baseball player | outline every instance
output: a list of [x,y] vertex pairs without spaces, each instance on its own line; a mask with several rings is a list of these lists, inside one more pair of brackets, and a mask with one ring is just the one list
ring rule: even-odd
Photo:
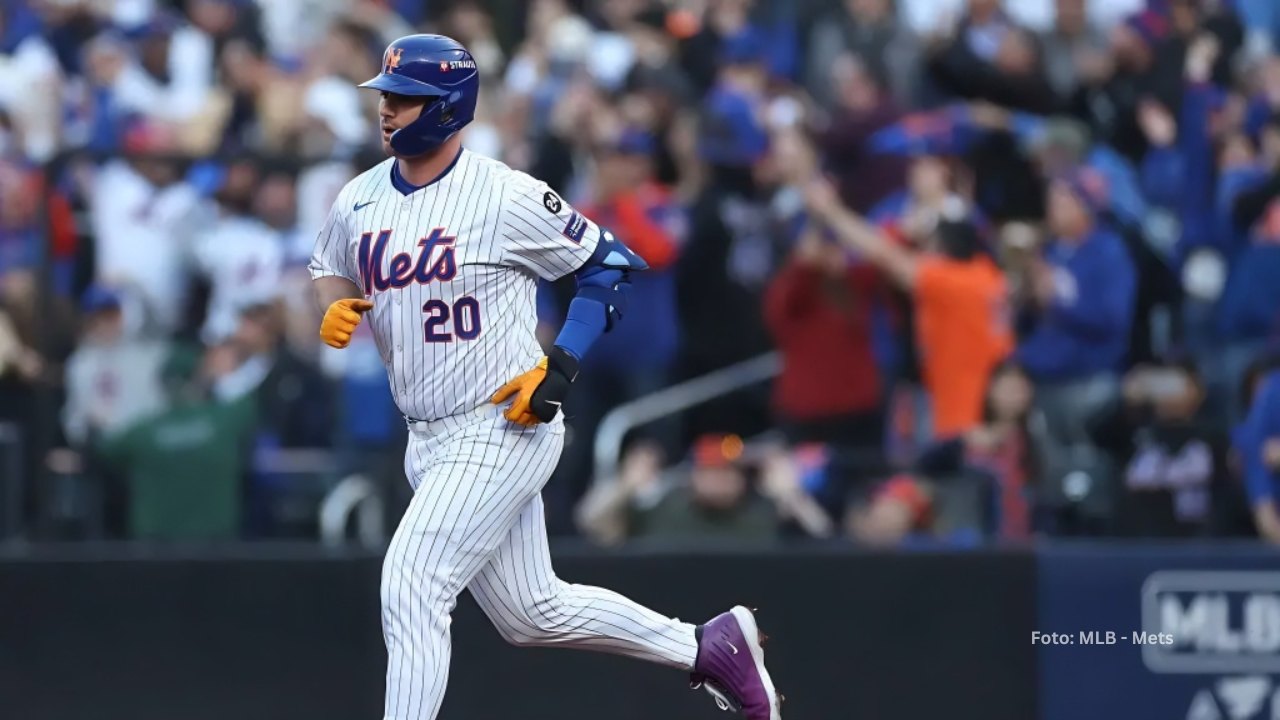
[[[544,183],[463,148],[458,134],[473,118],[480,82],[474,57],[455,40],[437,35],[411,35],[386,48],[380,75],[360,86],[380,91],[379,117],[383,149],[392,157],[353,179],[339,194],[318,237],[310,265],[317,301],[325,313],[319,334],[330,347],[344,348],[360,322],[368,322],[411,434],[404,467],[415,493],[385,556],[381,582],[382,623],[388,656],[384,718],[388,720],[431,720],[440,708],[450,659],[450,616],[459,593],[466,587],[503,637],[512,644],[590,649],[649,660],[691,672],[692,687],[705,687],[722,709],[738,710],[751,720],[779,720],[780,699],[764,666],[762,640],[751,611],[739,605],[699,626],[667,618],[608,590],[563,582],[552,571],[540,492],[560,457],[565,431],[559,408],[591,343],[619,322],[627,311],[628,276],[647,266],[617,238],[574,210]],[[562,330],[546,356],[535,338],[535,297],[537,282],[575,276],[578,288]]]

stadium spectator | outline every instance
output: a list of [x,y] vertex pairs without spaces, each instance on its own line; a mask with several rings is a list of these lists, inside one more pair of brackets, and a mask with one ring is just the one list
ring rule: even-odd
[[35,308],[35,278],[29,270],[8,270],[0,276],[0,401],[0,421],[14,423],[26,442],[38,430],[35,426],[37,392],[36,385],[47,377],[49,361],[40,351]]
[[[764,71],[759,62],[759,48],[742,41],[734,49],[744,61],[725,69],[721,82],[704,103],[697,149],[707,168],[706,182],[690,209],[690,237],[696,239],[685,248],[676,269],[677,301],[686,333],[682,345],[682,373],[687,377],[701,375],[749,358],[768,350],[768,336],[759,313],[742,312],[742,308],[759,308],[764,290],[794,230],[794,207],[789,216],[780,216],[770,203],[777,183],[775,160],[785,161],[778,152],[771,155],[767,128],[762,124]],[[763,397],[730,398],[698,410],[691,421],[696,432],[733,430],[746,435],[761,429],[758,419],[768,410]]]
[[1096,136],[1136,163],[1145,154],[1146,144],[1137,122],[1137,107],[1140,100],[1150,98],[1169,108],[1181,107],[1183,58],[1186,47],[1174,40],[1171,17],[1154,9],[1147,9],[1132,16],[1112,29],[1109,54],[1089,56],[1078,69],[1081,82],[1073,101],[1073,114],[1086,119]]
[[833,95],[830,116],[818,139],[828,171],[836,178],[844,202],[857,212],[867,212],[906,184],[906,161],[893,154],[874,152],[869,142],[875,133],[899,121],[902,114],[900,107],[883,92],[881,83],[867,62],[849,54],[840,54],[821,67],[825,74],[824,87],[830,87]]
[[1264,175],[1259,179],[1258,174],[1245,170],[1248,175],[1235,187],[1239,190],[1230,206],[1236,242],[1227,248],[1229,267],[1218,306],[1221,374],[1224,380],[1239,377],[1246,367],[1276,340],[1280,329],[1280,289],[1276,288],[1280,281],[1280,167],[1259,167]]
[[1123,476],[1114,521],[1115,534],[1130,537],[1232,536],[1251,529],[1241,487],[1232,476],[1227,462],[1228,444],[1226,435],[1211,424],[1202,410],[1206,392],[1195,366],[1183,361],[1154,366],[1137,366],[1125,376],[1122,386],[1123,401],[1099,419],[1093,429],[1096,445],[1109,452]]
[[230,338],[260,379],[256,384],[258,431],[260,440],[274,447],[297,448],[327,447],[331,444],[334,419],[332,392],[313,364],[296,355],[283,340],[282,332],[281,305],[273,299],[245,299],[238,312],[238,324]]
[[[967,172],[959,160],[953,125],[945,113],[910,114],[898,122],[875,133],[869,141],[875,155],[882,157],[906,156],[909,160],[906,185],[898,187],[868,212],[867,217],[895,239],[909,247],[920,248],[927,242],[932,219],[940,215],[947,203],[965,202],[964,193],[968,181]],[[915,315],[907,292],[897,289],[889,306],[877,319],[877,353],[885,372],[904,388],[913,388],[921,382],[915,330]]]
[[[663,118],[669,118],[678,108],[688,106],[696,101],[695,91],[690,80],[679,63],[679,44],[677,38],[667,31],[668,12],[659,5],[650,5],[638,13],[634,22],[629,25],[628,36],[635,49],[635,63],[625,81],[627,91],[643,93],[656,107],[660,125],[649,126],[650,131],[658,131]],[[675,179],[668,174],[673,168],[661,167],[659,175],[665,183]],[[661,153],[670,151],[660,145],[655,151]],[[671,160],[667,157],[662,165],[669,165]]]
[[304,254],[310,252],[313,241],[298,225],[297,204],[297,183],[296,170],[291,163],[263,164],[260,185],[252,197],[252,213],[268,228],[279,235],[278,244],[282,247],[284,267],[305,263]]
[[[525,41],[513,55],[502,77],[507,115],[503,130],[509,156],[519,165],[530,166],[537,160],[531,151],[553,121],[554,109],[568,100],[570,93],[582,85],[591,85],[580,71],[595,34],[585,19],[572,12],[563,0],[537,0],[529,6]],[[553,186],[562,187],[557,177],[542,177]]]
[[744,45],[753,45],[763,60],[765,40],[764,36],[752,22],[751,11],[752,0],[712,0],[702,18],[679,12],[675,18],[682,40],[680,51],[682,65],[700,94],[705,94],[717,83],[725,57],[726,46],[731,44],[734,38],[742,39]]
[[894,547],[902,544],[912,537],[924,537],[932,532],[933,486],[912,475],[902,474],[890,478],[877,489],[868,502],[851,504],[844,518],[844,527],[849,537],[857,542],[874,547]]
[[[44,187],[45,175],[22,160],[14,147],[8,154],[0,149],[0,272],[37,269],[46,255],[51,267],[53,284],[58,291],[65,293],[71,290],[70,281],[73,275],[78,248],[71,209],[64,194]],[[0,112],[0,136],[4,133],[5,117]]]
[[918,95],[919,75],[919,48],[915,37],[897,18],[892,0],[842,0],[839,4],[816,19],[808,36],[805,76],[806,89],[816,102],[828,107],[840,104],[838,84],[831,83],[832,70],[843,57],[864,66],[863,73],[880,79],[888,89],[888,95],[897,106],[911,106]]
[[842,206],[826,182],[814,182],[807,189],[808,207],[846,246],[883,270],[892,281],[912,293],[916,315],[916,340],[920,349],[923,381],[932,405],[933,436],[947,438],[966,432],[980,421],[986,384],[993,369],[1012,351],[1005,282],[998,268],[983,251],[976,230],[963,204],[950,203],[920,231],[927,241],[921,254],[902,247],[874,226]]
[[1008,130],[1017,137],[1020,147],[1037,172],[1036,178],[1029,184],[1036,197],[1028,199],[1022,207],[1024,211],[1007,213],[1003,217],[1021,219],[1044,216],[1043,179],[1071,173],[1083,167],[1097,173],[1105,180],[1108,191],[1108,209],[1123,226],[1143,226],[1148,219],[1148,206],[1141,187],[1138,170],[1131,161],[1117,153],[1115,149],[1094,137],[1088,126],[1079,120],[1068,116],[1041,118],[1025,114],[998,112],[994,114],[977,113],[975,122],[989,121],[998,130]]
[[142,321],[148,332],[169,333],[178,329],[185,312],[189,288],[184,259],[188,254],[189,229],[199,227],[204,209],[196,189],[180,179],[174,161],[157,155],[151,148],[162,141],[143,128],[135,128],[125,149],[131,153],[127,158],[109,160],[95,172],[88,190],[89,217],[94,243],[96,266],[95,276],[98,281],[137,295],[144,309]]
[[1004,540],[1026,540],[1037,527],[1036,483],[1042,469],[1043,419],[1037,415],[1034,406],[1034,387],[1024,371],[1014,363],[1005,363],[992,372],[985,394],[982,422],[958,437],[937,443],[926,449],[915,463],[916,477],[930,480],[933,486],[947,486],[962,478],[978,478],[978,485],[969,484],[968,520],[984,533]]
[[[360,149],[370,146],[371,115],[370,95],[361,93],[355,86],[377,73],[376,35],[367,27],[342,17],[333,23],[325,36],[314,77],[305,87],[302,100],[303,116],[297,117],[295,106],[293,121],[301,121],[301,127],[289,128],[296,133],[297,147],[308,156],[350,157]],[[287,122],[287,115],[278,121]]]
[[734,436],[704,436],[694,446],[692,465],[685,482],[662,480],[660,451],[644,444],[632,449],[624,460],[616,483],[585,498],[579,512],[579,522],[584,532],[598,541],[607,543],[619,539],[660,538],[665,540],[723,538],[739,542],[772,540],[777,534],[777,518],[766,500],[753,491],[740,461],[743,448],[742,440]]
[[122,301],[118,293],[105,286],[92,286],[82,296],[80,306],[83,328],[78,346],[68,360],[65,377],[66,403],[63,412],[64,435],[73,447],[83,447],[126,430],[139,421],[164,409],[168,403],[159,380],[161,366],[171,352],[166,342],[133,338],[127,334]]
[[1255,57],[1264,56],[1280,48],[1280,13],[1274,4],[1264,0],[1240,0],[1236,3],[1247,32],[1246,46],[1250,55]]
[[1081,81],[1081,75],[1087,67],[1105,62],[1107,40],[1105,34],[1091,22],[1087,12],[1089,3],[1085,0],[1056,0],[1053,27],[1039,35],[1047,78],[1055,94],[1061,98],[1069,98],[1074,94]]
[[874,356],[871,333],[871,307],[879,290],[879,277],[874,267],[851,261],[844,247],[824,237],[818,228],[809,228],[801,235],[791,259],[777,273],[766,294],[765,317],[782,357],[782,371],[774,386],[774,413],[792,443],[817,442],[864,450],[870,457],[876,455],[883,443],[884,419],[882,408],[884,394]]
[[72,531],[79,520],[81,530],[111,538],[127,538],[127,494],[122,476],[107,463],[102,462],[96,450],[99,444],[168,409],[169,399],[161,383],[161,367],[171,353],[171,345],[163,339],[134,337],[124,314],[138,310],[124,307],[120,294],[105,286],[93,285],[86,290],[80,301],[81,331],[78,345],[69,358],[64,376],[65,399],[62,411],[62,439],[67,447],[51,449],[46,466],[60,481],[48,483],[52,493],[62,497],[61,505],[78,505],[74,498],[86,488],[77,486],[75,478],[83,478],[98,489],[89,496],[101,498],[101,508],[88,509],[88,517],[65,517],[72,525],[49,529],[61,537]]
[[1169,257],[1185,256],[1188,247],[1213,246],[1216,242],[1210,224],[1213,201],[1211,181],[1213,161],[1212,143],[1216,138],[1213,120],[1214,108],[1221,100],[1221,92],[1211,82],[1212,65],[1219,52],[1218,42],[1207,34],[1196,38],[1187,53],[1182,109],[1176,119],[1171,109],[1155,99],[1146,99],[1137,104],[1136,119],[1148,148],[1141,165],[1142,189],[1151,205],[1151,212],[1162,211],[1172,217],[1172,221],[1154,222],[1149,226],[1158,231],[1161,225],[1181,229],[1180,233],[1170,230],[1152,233],[1151,242]]
[[984,100],[1004,106],[1042,114],[1052,114],[1063,102],[1054,94],[1039,60],[1034,38],[1029,32],[1015,24],[1000,8],[1000,3],[994,0],[976,0],[970,3],[967,15],[949,40],[936,39],[927,52],[928,77],[944,92],[951,96],[972,100]]
[[[264,54],[264,49],[247,39],[235,38],[224,44],[218,56],[218,64],[228,92],[219,91],[212,102],[218,110],[204,113],[206,120],[201,141],[224,153],[232,153],[252,147],[281,151],[299,147],[300,126],[309,119],[311,113],[299,113],[299,105],[305,105],[303,84],[268,59]],[[365,124],[358,124],[361,131],[368,129]]]
[[1235,434],[1234,446],[1241,459],[1248,498],[1258,535],[1269,543],[1280,544],[1280,508],[1277,497],[1280,492],[1280,373],[1273,370],[1262,377],[1247,418]]
[[1048,192],[1048,225],[1052,238],[1043,249],[1043,258],[1033,256],[1022,274],[1021,314],[1030,327],[1016,351],[1019,361],[1038,385],[1038,397],[1048,420],[1053,441],[1062,444],[1087,443],[1086,422],[1119,395],[1118,377],[1127,353],[1133,313],[1135,277],[1132,262],[1122,240],[1096,218],[1097,199],[1103,196],[1100,177],[1087,171],[1052,180]]
[[28,31],[38,21],[33,15],[23,14],[23,7],[7,4],[0,8],[0,110],[10,118],[0,143],[0,155],[13,154],[6,146],[21,150],[25,156],[41,161],[49,159],[57,149],[62,139],[61,109],[58,104],[63,88],[63,73],[54,50],[43,36]]
[[49,305],[43,305],[38,274],[33,266],[0,269],[0,342],[3,372],[5,418],[34,417],[33,402],[40,397],[38,387],[50,390],[61,385],[65,361],[73,346],[72,310],[65,298],[54,296]]
[[[206,108],[213,85],[214,61],[216,50],[213,40],[206,32],[175,14],[160,11],[146,21],[126,30],[125,36],[134,51],[96,71],[111,89],[113,102],[123,114],[137,114],[161,124],[178,126],[194,118]],[[203,4],[209,0],[197,0],[197,4]]]
[[[245,491],[248,516],[245,529],[254,536],[276,536],[288,532],[291,519],[279,510],[308,492],[298,478],[308,476],[268,459],[281,456],[279,450],[310,450],[333,447],[335,418],[333,392],[330,384],[312,364],[293,353],[282,337],[282,304],[272,301],[256,301],[246,298],[245,304],[240,306],[238,326],[227,343],[241,362],[212,388],[215,399],[228,404],[244,401],[253,404],[254,422],[246,440],[252,452]],[[373,466],[359,469],[376,477],[380,468]],[[377,396],[369,395],[368,405],[378,408]],[[366,438],[373,427],[360,433],[360,439]]]
[[253,401],[247,394],[225,402],[213,398],[211,392],[230,375],[239,361],[236,350],[228,345],[212,346],[203,357],[187,348],[176,349],[164,363],[161,375],[169,397],[170,408],[102,441],[97,448],[101,460],[126,479],[128,531],[130,538],[163,541],[232,539],[240,535],[244,512],[242,487],[247,458],[247,437],[254,423]]
[[240,309],[245,306],[273,301],[278,293],[285,250],[281,237],[253,214],[255,200],[261,187],[260,170],[253,161],[239,160],[214,170],[221,177],[214,195],[218,214],[208,222],[204,230],[192,237],[190,250],[191,268],[210,288],[201,338],[207,343],[217,343],[230,336],[239,322]]
[[186,15],[194,28],[206,34],[214,44],[215,54],[219,54],[228,42],[234,38],[247,39],[258,45],[263,45],[261,9],[259,4],[240,0],[186,0],[183,4]]
[[980,60],[988,63],[1000,55],[1004,42],[1010,34],[1020,29],[1017,20],[1008,13],[1000,0],[967,0],[953,27],[948,29],[953,35],[955,40]]
[[802,489],[794,462],[785,451],[770,448],[752,457],[738,435],[708,435],[700,437],[692,448],[689,469],[663,472],[661,449],[643,442],[632,447],[622,461],[616,482],[598,483],[577,508],[577,521],[584,534],[601,544],[614,544],[625,538],[667,541],[732,541],[736,544],[774,542],[782,521],[795,518],[806,531],[819,535],[831,532],[830,524],[823,512]]

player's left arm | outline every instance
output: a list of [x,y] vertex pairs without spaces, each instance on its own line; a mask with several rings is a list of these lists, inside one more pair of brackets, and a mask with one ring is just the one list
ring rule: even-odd
[[548,354],[539,360],[534,368],[509,381],[493,395],[492,402],[499,404],[515,398],[504,414],[511,421],[528,426],[554,419],[588,349],[602,335],[614,327],[626,311],[631,272],[647,269],[647,264],[609,231],[601,228],[567,204],[545,184],[518,173],[507,188],[501,220],[505,261],[552,281],[573,274],[578,285],[563,326]]
[[607,229],[600,229],[595,251],[574,274],[578,289],[570,303],[565,321],[548,355],[540,359],[535,367],[504,385],[493,397],[493,403],[502,403],[515,395],[515,400],[504,414],[509,420],[528,426],[553,420],[577,375],[580,361],[594,342],[621,321],[627,309],[631,273],[645,269],[649,266]]

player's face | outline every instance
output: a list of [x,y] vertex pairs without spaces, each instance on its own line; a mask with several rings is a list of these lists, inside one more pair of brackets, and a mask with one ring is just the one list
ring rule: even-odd
[[391,155],[390,138],[393,133],[411,123],[420,116],[427,98],[401,95],[383,92],[381,96],[379,107],[380,134],[383,151]]

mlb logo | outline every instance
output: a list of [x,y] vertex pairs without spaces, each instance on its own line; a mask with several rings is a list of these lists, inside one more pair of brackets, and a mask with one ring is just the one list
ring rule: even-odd
[[1165,633],[1173,639],[1170,644],[1144,643],[1141,649],[1144,663],[1150,672],[1185,674],[1267,674],[1280,673],[1280,600],[1280,573],[1272,571],[1156,571],[1144,582],[1141,599],[1142,628],[1145,633]]

